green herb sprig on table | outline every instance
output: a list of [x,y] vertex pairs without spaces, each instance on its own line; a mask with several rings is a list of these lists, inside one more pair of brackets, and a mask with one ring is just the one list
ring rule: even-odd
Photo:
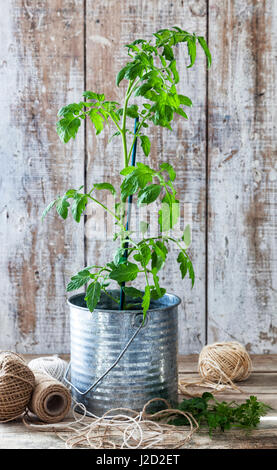
[[[185,399],[177,406],[181,411],[190,413],[196,420],[200,426],[208,426],[210,437],[215,429],[219,429],[222,431],[228,430],[234,427],[241,428],[249,431],[257,426],[260,421],[260,417],[266,415],[268,411],[273,408],[261,402],[258,401],[256,396],[252,396],[244,403],[240,405],[233,401],[228,403],[224,401],[221,402],[217,401],[211,393],[206,392],[200,397]],[[179,416],[168,423],[177,426],[181,426],[190,424],[184,416]]]

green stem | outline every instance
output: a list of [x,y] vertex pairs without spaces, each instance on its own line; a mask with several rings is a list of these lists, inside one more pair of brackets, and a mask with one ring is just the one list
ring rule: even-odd
[[99,201],[88,194],[87,196],[93,201],[99,205],[107,212],[115,218],[120,224],[123,228],[125,227],[121,224],[121,222],[120,217],[119,217],[109,209],[103,204]]
[[133,81],[129,81],[128,89],[127,90],[125,99],[124,104],[122,122],[122,141],[123,145],[124,163],[124,168],[128,167],[128,153],[127,148],[126,129],[126,122],[127,112],[128,102],[131,95],[130,92],[132,87]]
[[144,117],[140,123],[139,124],[137,128],[137,130],[134,136],[131,147],[130,148],[128,155],[128,165],[130,160],[133,148],[134,145],[137,138],[139,134],[139,132],[143,124],[148,117],[151,113],[151,111],[149,111]]

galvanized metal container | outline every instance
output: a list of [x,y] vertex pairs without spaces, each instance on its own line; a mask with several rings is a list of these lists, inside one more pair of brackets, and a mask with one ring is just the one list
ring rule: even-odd
[[[146,321],[115,367],[102,379],[94,389],[83,395],[72,389],[74,398],[85,405],[88,411],[99,416],[112,408],[126,407],[139,411],[150,398],[163,397],[173,404],[177,402],[177,346],[178,320],[177,311],[180,300],[176,295],[167,294],[160,299],[151,302]],[[117,306],[107,296],[103,296],[93,313],[87,309],[83,294],[79,294],[69,298],[70,312],[71,342],[71,383],[80,391],[85,391],[114,363],[142,322],[142,310],[129,310],[119,311]],[[115,296],[119,291],[110,291]]]

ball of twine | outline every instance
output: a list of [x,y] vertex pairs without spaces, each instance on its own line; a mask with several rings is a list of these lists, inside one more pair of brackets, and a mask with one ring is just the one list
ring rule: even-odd
[[219,382],[225,384],[244,380],[249,377],[252,367],[251,359],[245,348],[240,343],[233,341],[235,342],[224,342],[211,344],[204,347],[199,356],[198,367],[198,371],[201,377],[206,380],[212,382]]
[[54,378],[60,382],[64,383],[64,377],[68,363],[56,355],[52,356],[42,357],[31,360],[28,365],[32,370],[44,373]]
[[8,351],[0,352],[0,421],[4,422],[12,420],[20,416],[24,412],[31,397],[35,382],[35,378],[33,373],[29,368],[27,364],[21,356],[15,353]]

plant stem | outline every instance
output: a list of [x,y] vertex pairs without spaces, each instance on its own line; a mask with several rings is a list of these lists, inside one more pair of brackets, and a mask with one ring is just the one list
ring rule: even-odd
[[121,224],[121,222],[120,217],[119,217],[109,209],[103,204],[99,201],[88,194],[87,196],[93,201],[99,205],[107,212],[115,218],[120,224],[123,228],[125,227]]
[[131,96],[130,91],[132,87],[133,81],[129,81],[128,89],[127,90],[125,99],[124,104],[122,122],[122,141],[123,145],[124,163],[124,168],[128,167],[128,153],[127,149],[126,130],[126,123],[127,111],[128,101],[130,97]]

